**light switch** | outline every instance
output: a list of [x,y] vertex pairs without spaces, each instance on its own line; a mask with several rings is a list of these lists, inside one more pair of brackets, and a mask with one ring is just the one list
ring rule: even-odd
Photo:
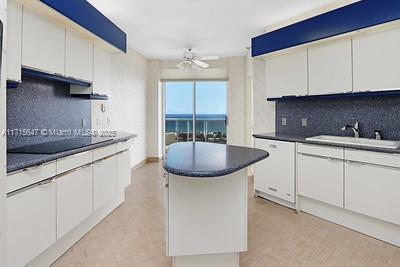
[[282,118],[282,126],[286,126],[287,124],[287,119],[286,118]]

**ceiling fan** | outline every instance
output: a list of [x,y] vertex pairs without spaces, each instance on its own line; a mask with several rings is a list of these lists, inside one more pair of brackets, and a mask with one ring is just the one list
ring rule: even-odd
[[210,65],[202,61],[215,60],[219,59],[218,58],[217,56],[208,56],[198,57],[196,53],[193,52],[191,48],[188,48],[188,49],[184,51],[183,56],[184,60],[175,66],[180,69],[186,69],[191,68],[189,69],[197,68],[207,69]]

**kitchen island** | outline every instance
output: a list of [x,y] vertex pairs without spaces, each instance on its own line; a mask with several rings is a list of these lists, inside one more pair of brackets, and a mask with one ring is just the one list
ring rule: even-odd
[[258,149],[244,147],[197,142],[176,143],[169,146],[164,165],[166,172],[165,178],[166,222],[167,256],[173,257],[173,267],[210,266],[223,266],[230,267],[239,266],[239,253],[247,250],[247,196],[248,192],[246,167],[266,158],[269,156],[268,152]]

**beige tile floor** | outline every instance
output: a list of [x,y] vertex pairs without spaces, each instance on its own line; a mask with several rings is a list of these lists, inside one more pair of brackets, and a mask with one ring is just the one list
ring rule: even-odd
[[[388,244],[304,213],[296,214],[291,210],[270,202],[254,197],[249,193],[249,235],[248,252],[241,254],[241,267],[297,266],[378,267],[382,266],[395,267],[400,267],[400,248]],[[83,238],[55,263],[55,267],[68,266],[94,266],[171,267],[171,260],[165,254],[163,195],[163,171],[160,163],[149,163],[133,172],[133,185],[127,189],[127,198],[125,202]]]

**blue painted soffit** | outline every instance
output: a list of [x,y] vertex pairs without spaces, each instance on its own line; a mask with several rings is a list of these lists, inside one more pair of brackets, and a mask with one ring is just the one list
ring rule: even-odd
[[377,25],[400,19],[400,0],[363,0],[337,9],[311,18],[256,37],[252,38],[252,55],[253,57],[296,46],[323,39]]
[[74,22],[97,36],[117,48],[126,53],[127,51],[127,35],[117,26],[88,2],[85,0],[41,0],[41,2],[60,13]]

